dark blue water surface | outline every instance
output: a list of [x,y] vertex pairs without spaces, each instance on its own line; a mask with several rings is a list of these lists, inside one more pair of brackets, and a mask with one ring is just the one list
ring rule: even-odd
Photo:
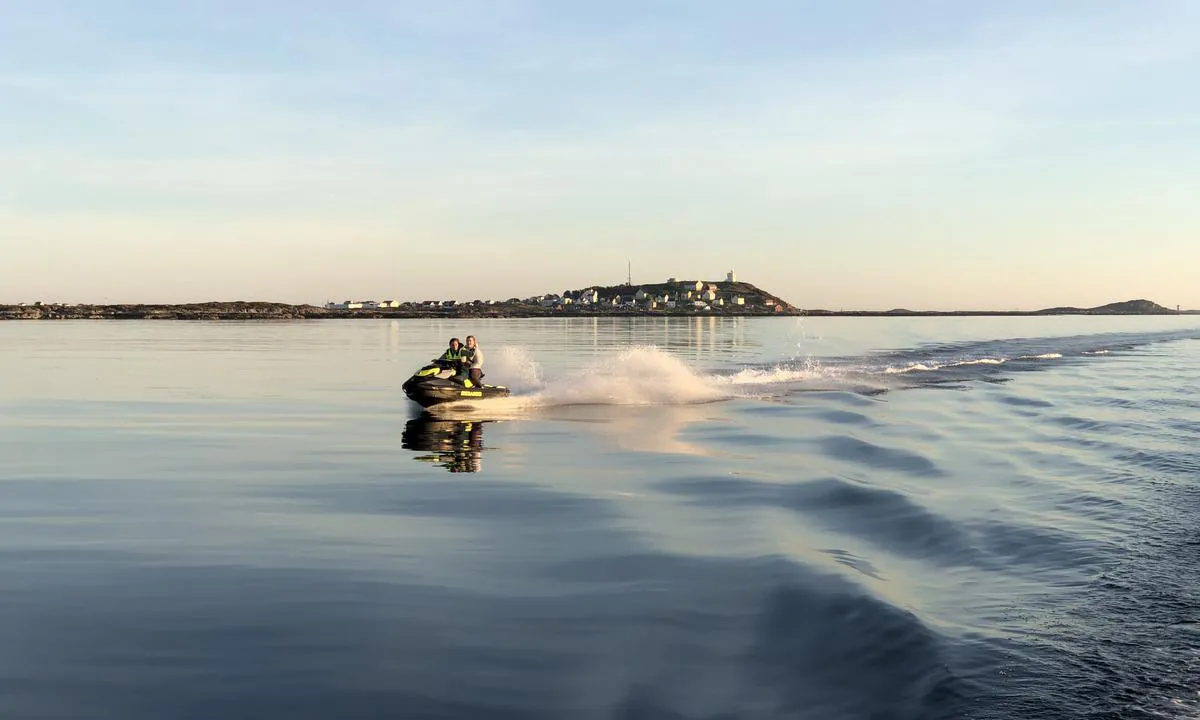
[[[657,319],[246,323],[94,322],[0,323],[0,718],[875,718],[1198,718],[1200,711],[1200,331],[1190,318]],[[402,396],[400,382],[450,336],[474,332],[488,352],[488,380],[513,386],[510,399],[424,413]]]

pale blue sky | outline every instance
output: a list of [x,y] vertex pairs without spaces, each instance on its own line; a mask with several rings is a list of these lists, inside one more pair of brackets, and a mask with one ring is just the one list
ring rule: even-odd
[[623,280],[628,256],[637,282],[676,277],[720,278],[729,269],[803,307],[994,309],[1096,304],[1139,297],[1200,309],[1200,2],[1057,2],[862,1],[422,2],[0,0],[0,301],[131,302],[257,299],[304,303],[351,298],[506,297]]

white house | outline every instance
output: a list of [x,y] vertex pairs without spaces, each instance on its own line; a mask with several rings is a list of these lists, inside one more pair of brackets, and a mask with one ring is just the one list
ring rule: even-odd
[[711,287],[700,294],[700,299],[704,301],[711,302],[716,299],[716,293]]
[[732,300],[732,304],[741,306],[745,304],[744,297],[740,296],[735,296]]
[[378,303],[378,307],[383,308],[398,308],[400,305],[399,301],[395,300],[386,300]]
[[644,289],[639,288],[637,292],[635,293],[634,298],[639,301],[644,300],[648,297],[648,293],[646,293]]
[[697,292],[702,291],[704,287],[704,283],[698,280],[692,285],[692,289]]

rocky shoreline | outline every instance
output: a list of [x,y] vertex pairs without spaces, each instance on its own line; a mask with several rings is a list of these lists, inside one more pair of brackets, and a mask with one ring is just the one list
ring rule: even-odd
[[295,305],[267,302],[211,302],[184,304],[121,304],[109,305],[45,303],[0,307],[0,319],[159,319],[182,320],[259,320],[419,318],[524,318],[578,316],[633,316],[654,315],[725,316],[793,315],[804,314],[792,305],[750,283],[736,281],[731,277],[722,284],[672,279],[665,282],[634,285],[599,286],[521,299],[457,301],[451,300],[361,302],[330,303],[322,307],[309,304]]
[[376,309],[331,309],[310,305],[296,305],[262,302],[195,303],[194,304],[114,305],[0,305],[0,320],[67,320],[90,319],[187,320],[261,320],[463,318],[617,317],[622,316],[757,316],[804,315],[803,311],[770,309],[763,307],[745,307],[707,310],[582,307],[555,308],[501,303],[480,306],[462,305],[435,308],[411,307]]

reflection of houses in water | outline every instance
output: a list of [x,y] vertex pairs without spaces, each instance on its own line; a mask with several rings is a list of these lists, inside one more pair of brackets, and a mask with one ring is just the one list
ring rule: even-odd
[[562,325],[564,342],[578,342],[579,334],[571,334],[570,329],[591,327],[591,347],[596,350],[622,346],[653,346],[663,349],[689,351],[697,360],[712,355],[728,356],[731,352],[762,347],[762,343],[746,332],[749,326],[746,317],[698,316],[665,316],[600,317],[571,319]]
[[401,445],[406,449],[431,453],[427,455],[419,455],[414,459],[439,465],[451,472],[477,472],[481,470],[482,439],[483,425],[486,421],[473,421],[438,419],[427,412],[408,421],[402,434]]

